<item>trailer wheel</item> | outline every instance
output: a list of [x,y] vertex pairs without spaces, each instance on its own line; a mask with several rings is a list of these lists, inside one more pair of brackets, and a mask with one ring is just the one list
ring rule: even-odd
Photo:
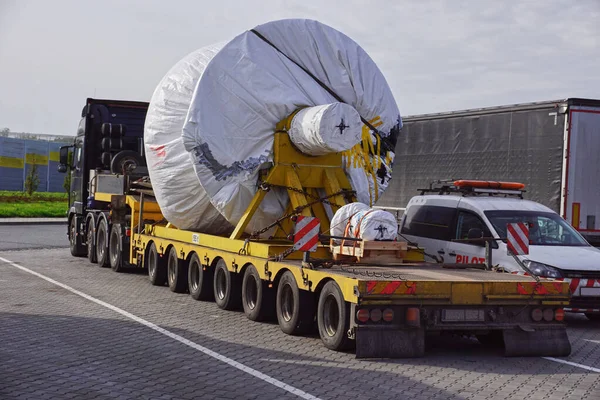
[[320,294],[317,311],[317,318],[319,334],[325,346],[330,349],[338,351],[347,349],[352,345],[352,341],[348,337],[348,332],[350,324],[350,307],[344,300],[343,295],[338,285],[335,281],[329,281],[324,286]]
[[109,250],[108,250],[111,269],[116,272],[123,272],[126,265],[123,259],[123,238],[122,229],[120,224],[114,224],[110,232],[109,239]]
[[96,249],[95,242],[95,220],[93,217],[89,217],[86,226],[87,226],[86,233],[86,237],[87,257],[90,263],[97,263]]
[[281,329],[284,333],[292,335],[299,335],[307,332],[313,326],[314,320],[314,303],[312,294],[307,292],[300,291],[292,272],[286,271],[281,277],[277,288],[276,303],[276,313],[278,322]]
[[107,221],[102,217],[99,222],[98,226],[96,230],[96,255],[98,263],[100,267],[109,267],[110,263],[108,254],[109,232],[109,227]]
[[242,305],[247,318],[253,321],[261,321],[266,320],[273,316],[274,312],[273,301],[273,290],[268,288],[266,284],[261,279],[254,265],[250,264],[246,267],[242,283]]
[[241,290],[237,274],[233,274],[227,269],[227,265],[223,259],[219,259],[216,264],[214,273],[213,286],[215,301],[218,307],[225,310],[231,310],[238,309],[241,304]]
[[149,279],[152,285],[159,286],[164,286],[167,278],[167,270],[165,260],[164,258],[159,257],[156,246],[153,241],[149,246],[146,257],[146,267],[147,265]]
[[196,300],[213,300],[213,281],[209,270],[204,268],[201,263],[198,255],[194,251],[190,258],[188,266],[188,288],[191,296]]
[[167,261],[167,279],[168,285],[171,291],[177,293],[183,293],[186,291],[188,284],[187,280],[188,276],[187,266],[185,260],[178,259],[176,247],[172,246],[168,254]]
[[86,255],[86,248],[82,244],[81,235],[78,231],[77,226],[77,218],[74,214],[69,221],[69,233],[70,251],[73,256],[80,257]]

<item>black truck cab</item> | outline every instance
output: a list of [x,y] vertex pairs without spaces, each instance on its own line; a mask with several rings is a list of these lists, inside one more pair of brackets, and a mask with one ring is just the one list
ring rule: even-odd
[[71,244],[71,252],[75,255],[85,255],[84,239],[86,214],[87,209],[93,207],[93,199],[89,198],[90,188],[90,176],[96,173],[105,172],[116,174],[122,174],[132,167],[142,172],[145,168],[143,133],[148,104],[143,102],[93,99],[89,97],[82,111],[76,137],[73,145],[61,147],[60,154],[59,172],[66,172],[71,174],[69,209],[68,213],[69,227],[68,233]]

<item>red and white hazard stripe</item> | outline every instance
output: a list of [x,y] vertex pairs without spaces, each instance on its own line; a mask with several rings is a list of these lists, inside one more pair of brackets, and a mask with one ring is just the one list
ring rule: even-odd
[[312,217],[298,216],[296,222],[294,237],[294,249],[298,251],[311,252],[316,251],[319,240],[320,228],[320,222],[318,218]]
[[513,223],[507,224],[507,241],[508,255],[514,254],[515,255],[525,255],[529,254],[529,230],[528,225],[522,222],[517,223]]

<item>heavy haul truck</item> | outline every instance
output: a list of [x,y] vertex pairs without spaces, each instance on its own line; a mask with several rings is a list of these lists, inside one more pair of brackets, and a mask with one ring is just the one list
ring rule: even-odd
[[[491,265],[445,264],[427,261],[424,252],[403,242],[385,242],[348,240],[333,246],[333,238],[323,234],[315,253],[295,252],[292,234],[297,217],[317,217],[325,234],[330,230],[324,202],[334,210],[355,199],[343,169],[341,154],[306,156],[293,147],[286,132],[289,118],[275,127],[273,162],[246,213],[229,237],[179,229],[165,221],[153,194],[144,160],[143,129],[148,103],[88,99],[82,113],[78,133],[73,146],[62,147],[60,171],[71,173],[72,204],[68,214],[68,234],[72,256],[88,256],[90,261],[118,272],[131,268],[146,268],[151,283],[179,293],[188,292],[196,300],[214,300],[219,308],[227,310],[242,308],[249,319],[256,321],[276,318],[283,332],[298,336],[316,327],[325,347],[340,350],[355,346],[357,358],[395,358],[424,356],[426,333],[445,332],[474,335],[484,344],[503,344],[507,356],[568,356],[571,350],[563,319],[563,308],[569,304],[569,288],[567,283],[534,277],[495,272]],[[273,187],[287,188],[291,204],[276,224],[277,231],[273,238],[263,239],[243,232],[267,191]]]

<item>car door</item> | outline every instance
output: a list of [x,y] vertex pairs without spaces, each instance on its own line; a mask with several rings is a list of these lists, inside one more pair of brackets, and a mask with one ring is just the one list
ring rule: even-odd
[[485,243],[468,243],[454,241],[468,239],[469,230],[474,229],[478,229],[482,231],[484,237],[491,237],[491,233],[481,218],[476,214],[470,211],[458,208],[455,221],[452,228],[452,237],[447,246],[447,262],[462,264],[470,264],[485,263]]
[[446,249],[452,236],[451,227],[457,209],[453,207],[423,204],[425,205],[413,205],[408,208],[402,223],[401,231],[400,232],[403,237],[423,248],[430,262],[433,257],[441,261],[447,262]]

